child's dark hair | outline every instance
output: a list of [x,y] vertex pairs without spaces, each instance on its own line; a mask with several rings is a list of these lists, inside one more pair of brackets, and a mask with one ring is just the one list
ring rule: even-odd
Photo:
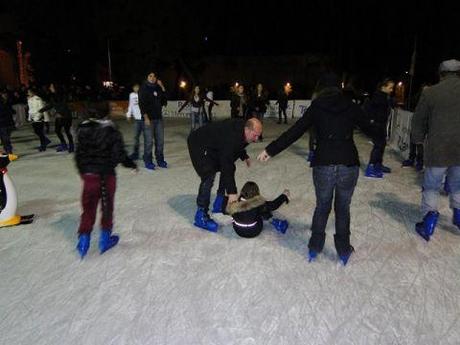
[[251,181],[247,181],[241,190],[240,196],[245,199],[249,199],[254,197],[260,195],[260,191],[258,186],[255,182]]

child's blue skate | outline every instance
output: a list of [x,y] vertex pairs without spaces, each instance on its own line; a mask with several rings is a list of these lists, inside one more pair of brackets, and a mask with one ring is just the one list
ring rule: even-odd
[[112,231],[110,230],[101,230],[99,241],[99,243],[100,255],[117,245],[119,241],[119,236],[117,235],[112,235]]
[[210,218],[206,211],[202,208],[198,208],[198,209],[195,215],[194,225],[200,228],[207,230],[211,232],[217,232],[218,226],[218,225],[215,221]]
[[80,255],[81,259],[85,258],[84,257],[87,253],[89,249],[90,245],[90,234],[80,234],[76,248]]
[[273,218],[270,223],[274,226],[277,231],[283,234],[285,234],[287,229],[288,229],[289,224],[287,220],[283,220],[275,218]]
[[429,241],[431,236],[433,235],[437,222],[439,215],[439,213],[435,211],[430,211],[424,217],[422,222],[416,223],[416,232],[423,238],[427,241]]
[[308,252],[308,261],[311,262],[315,261],[318,255],[318,252],[310,248]]
[[213,207],[212,212],[218,214],[216,213],[221,213],[224,211],[222,210],[224,199],[224,195],[222,194],[217,194],[216,198],[213,204]]

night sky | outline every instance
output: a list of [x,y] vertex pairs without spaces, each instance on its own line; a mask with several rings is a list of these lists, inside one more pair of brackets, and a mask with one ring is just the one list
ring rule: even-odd
[[460,38],[458,27],[460,16],[460,1],[333,1],[329,0],[301,1],[118,1],[32,1],[16,0],[1,4],[2,37],[21,38],[31,52],[38,80],[65,80],[74,75],[85,81],[94,80],[97,75],[107,73],[107,42],[110,42],[114,73],[119,82],[128,82],[143,75],[152,62],[159,68],[177,59],[186,63],[213,56],[273,56],[315,54],[326,57],[334,70],[357,76],[364,83],[370,83],[383,76],[391,75],[397,78],[409,69],[414,43],[417,38],[416,81],[434,81],[439,61],[460,56]]

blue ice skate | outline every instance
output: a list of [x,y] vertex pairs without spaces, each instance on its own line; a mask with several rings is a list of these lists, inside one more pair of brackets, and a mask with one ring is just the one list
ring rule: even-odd
[[339,258],[343,265],[346,266],[351,255],[353,251],[351,251],[347,254],[339,255]]
[[168,166],[167,162],[164,160],[158,160],[157,163],[160,168],[167,168]]
[[311,262],[315,261],[317,257],[318,253],[318,252],[310,248],[308,254],[308,261]]
[[224,211],[222,210],[224,199],[224,195],[218,193],[213,204],[212,214],[213,213],[221,213]]
[[412,159],[407,159],[402,162],[402,167],[404,168],[409,167],[413,167],[414,165],[414,160]]
[[211,232],[217,232],[218,226],[218,225],[215,221],[210,218],[207,212],[202,208],[198,208],[198,209],[195,215],[194,225],[197,227],[207,230]]
[[102,229],[100,235],[99,241],[99,245],[100,255],[117,245],[119,241],[119,236],[117,235],[112,235],[112,231],[110,230],[106,230]]
[[287,229],[288,229],[289,224],[287,220],[283,220],[275,218],[273,218],[270,223],[274,226],[277,231],[283,234],[285,234]]
[[383,178],[383,174],[382,171],[380,171],[376,165],[370,164],[369,164],[366,169],[365,173],[365,177],[372,178]]
[[145,168],[149,170],[155,170],[155,164],[151,162],[146,163],[148,162],[145,163]]
[[431,236],[433,235],[437,222],[439,215],[439,213],[435,211],[429,211],[424,217],[422,222],[416,223],[416,232],[423,238],[427,241],[429,241]]
[[56,152],[63,152],[68,150],[68,148],[67,144],[59,144],[56,149]]
[[90,234],[80,234],[76,248],[79,253],[81,257],[82,260],[87,253],[89,249],[90,245]]

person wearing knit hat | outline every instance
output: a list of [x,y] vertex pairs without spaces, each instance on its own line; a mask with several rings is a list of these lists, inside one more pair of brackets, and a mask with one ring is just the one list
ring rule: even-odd
[[460,61],[452,59],[444,61],[439,66],[440,79],[439,83],[424,90],[417,105],[412,121],[412,141],[416,144],[426,143],[424,155],[425,168],[422,193],[421,209],[424,216],[423,220],[415,225],[415,231],[428,242],[435,230],[439,215],[438,208],[438,199],[444,175],[448,174],[446,180],[449,186],[450,206],[453,210],[453,222],[460,234],[460,135],[459,131],[460,125]]

